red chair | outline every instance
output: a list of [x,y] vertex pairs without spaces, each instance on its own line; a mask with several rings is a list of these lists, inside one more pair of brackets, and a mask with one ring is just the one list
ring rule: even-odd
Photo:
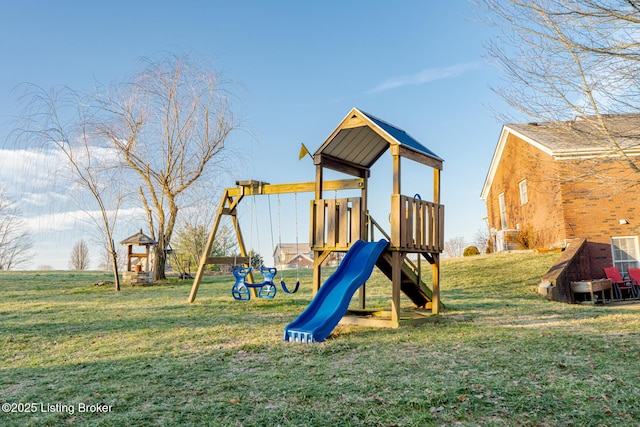
[[630,280],[623,280],[617,267],[613,266],[614,267],[605,267],[604,271],[607,277],[607,278],[611,280],[615,298],[619,300],[623,298],[623,292],[627,291],[629,298],[636,298],[635,291],[633,284]]
[[628,273],[634,289],[636,298],[640,298],[640,268],[628,268]]

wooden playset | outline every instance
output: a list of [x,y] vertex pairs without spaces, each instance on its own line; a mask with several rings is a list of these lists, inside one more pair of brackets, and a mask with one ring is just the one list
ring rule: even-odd
[[[440,257],[444,244],[444,206],[440,204],[440,176],[443,160],[399,128],[354,108],[350,112],[313,155],[316,172],[315,182],[283,184],[272,184],[256,181],[238,182],[236,187],[225,189],[189,296],[189,303],[195,300],[205,266],[209,264],[250,263],[237,218],[237,207],[244,196],[306,192],[315,192],[310,208],[310,244],[313,251],[313,294],[320,290],[323,262],[334,252],[347,252],[353,243],[359,240],[371,242],[380,237],[374,234],[379,233],[390,243],[375,262],[377,266],[391,281],[391,311],[366,310],[366,286],[360,286],[358,309],[347,311],[341,322],[373,326],[398,327],[402,324],[426,322],[428,311],[436,315],[443,306],[440,300]],[[370,216],[367,206],[370,170],[374,163],[388,150],[392,158],[392,193],[390,199],[390,235]],[[433,196],[431,201],[423,200],[418,194],[412,197],[401,194],[401,175],[402,159],[407,159],[431,168],[433,172]],[[223,258],[209,256],[222,216],[231,216],[241,257]],[[432,266],[431,290],[421,279],[422,258]],[[355,177],[343,180],[324,180],[324,169],[330,169]],[[419,308],[401,312],[401,291]],[[360,190],[359,197],[337,197],[340,190]],[[334,190],[336,198],[323,198]],[[254,283],[249,272],[246,277],[247,283]],[[410,260],[409,254],[414,254],[415,261]]]

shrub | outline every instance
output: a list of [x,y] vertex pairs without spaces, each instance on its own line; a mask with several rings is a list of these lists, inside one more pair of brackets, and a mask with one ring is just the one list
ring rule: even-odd
[[539,246],[541,240],[539,232],[534,229],[532,225],[525,225],[519,229],[517,239],[524,249],[533,249]]
[[464,249],[463,254],[464,257],[471,256],[479,255],[481,253],[480,252],[476,246],[469,246]]

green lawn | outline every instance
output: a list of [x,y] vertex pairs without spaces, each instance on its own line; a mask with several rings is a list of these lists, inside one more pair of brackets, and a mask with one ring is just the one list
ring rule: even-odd
[[[442,299],[448,308],[429,325],[391,330],[341,326],[322,344],[283,343],[283,330],[310,302],[310,273],[303,272],[301,290],[293,296],[279,292],[275,300],[233,301],[230,295],[231,277],[206,278],[193,305],[186,304],[191,282],[170,281],[153,287],[124,287],[118,294],[109,286],[93,287],[95,280],[110,280],[107,272],[0,272],[0,346],[1,350],[0,403],[6,404],[0,416],[1,426],[117,425],[312,426],[640,426],[640,310],[609,306],[569,305],[546,301],[535,294],[536,284],[557,256],[524,253],[445,260],[442,264]],[[374,305],[389,306],[390,284],[375,271],[368,289]],[[287,272],[287,283],[295,282],[295,272]]]

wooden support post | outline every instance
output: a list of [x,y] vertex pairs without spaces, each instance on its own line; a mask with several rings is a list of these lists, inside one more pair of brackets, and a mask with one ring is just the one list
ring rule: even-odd
[[391,199],[391,246],[397,249],[401,246],[402,240],[401,232],[402,228],[401,225],[405,219],[401,213],[400,199],[401,187],[401,158],[397,153],[397,149],[393,150],[393,145],[391,151],[392,156],[393,172],[393,185]]
[[[321,265],[325,258],[321,259],[323,252],[321,251],[314,251],[314,263],[312,279],[312,297],[315,297],[321,285],[321,273],[322,269]],[[314,197],[316,202],[322,199],[323,187],[323,168],[321,164],[316,164],[315,190]],[[311,245],[315,245],[319,243],[316,239],[317,239],[320,227],[322,227],[322,233],[324,237],[324,217],[320,221],[313,212],[311,214],[313,223],[311,228],[311,234],[315,233],[315,237]],[[317,206],[315,210],[317,214]]]
[[401,309],[400,305],[401,289],[401,273],[403,258],[403,254],[397,251],[392,251],[392,294],[391,317],[391,324],[393,328],[398,328],[400,325],[400,313]]
[[217,230],[226,205],[229,199],[229,192],[227,188],[223,193],[212,228],[211,229],[206,243],[201,256],[199,266],[191,290],[188,300],[188,303],[193,303],[195,300],[199,286],[201,281],[208,257],[212,248]]
[[322,196],[323,188],[323,170],[322,166],[319,164],[317,165],[316,166],[316,170],[315,191],[315,200],[319,200],[323,198]]
[[314,297],[320,288],[321,284],[321,273],[322,269],[321,265],[327,258],[331,253],[331,251],[314,251],[314,258],[313,281],[312,296]]
[[[368,185],[368,179],[365,178],[363,184],[361,191],[361,195],[360,212],[359,212],[361,224],[360,227],[360,239],[365,241],[369,241],[369,234],[367,217],[368,211],[367,205]],[[359,288],[359,309],[364,310],[366,307],[366,283]]]
[[321,251],[314,251],[314,262],[312,278],[312,299],[317,294],[321,285],[321,269],[322,271],[321,262],[319,259],[322,253]]
[[438,253],[431,254],[435,262],[432,265],[432,314],[439,314],[440,296],[440,254]]
[[359,301],[358,303],[359,309],[364,310],[366,307],[366,283],[359,288],[359,293],[358,295]]
[[[401,157],[397,154],[392,156],[393,170],[393,186],[392,190],[393,194],[401,194]],[[393,150],[392,153],[393,154]]]
[[365,179],[361,191],[361,199],[360,210],[361,226],[360,230],[361,234],[360,238],[365,241],[369,241],[368,224],[368,181],[369,180]]
[[433,202],[437,204],[440,204],[440,170],[436,168],[434,170],[434,187]]
[[[432,314],[439,314],[440,302],[440,253],[431,253],[434,262],[432,264]],[[439,251],[443,248],[444,236],[444,216],[441,205],[438,210],[438,214],[434,216],[435,227],[438,235],[437,239],[433,239],[433,243]],[[434,189],[433,200],[436,205],[440,204],[440,168],[434,168]]]

